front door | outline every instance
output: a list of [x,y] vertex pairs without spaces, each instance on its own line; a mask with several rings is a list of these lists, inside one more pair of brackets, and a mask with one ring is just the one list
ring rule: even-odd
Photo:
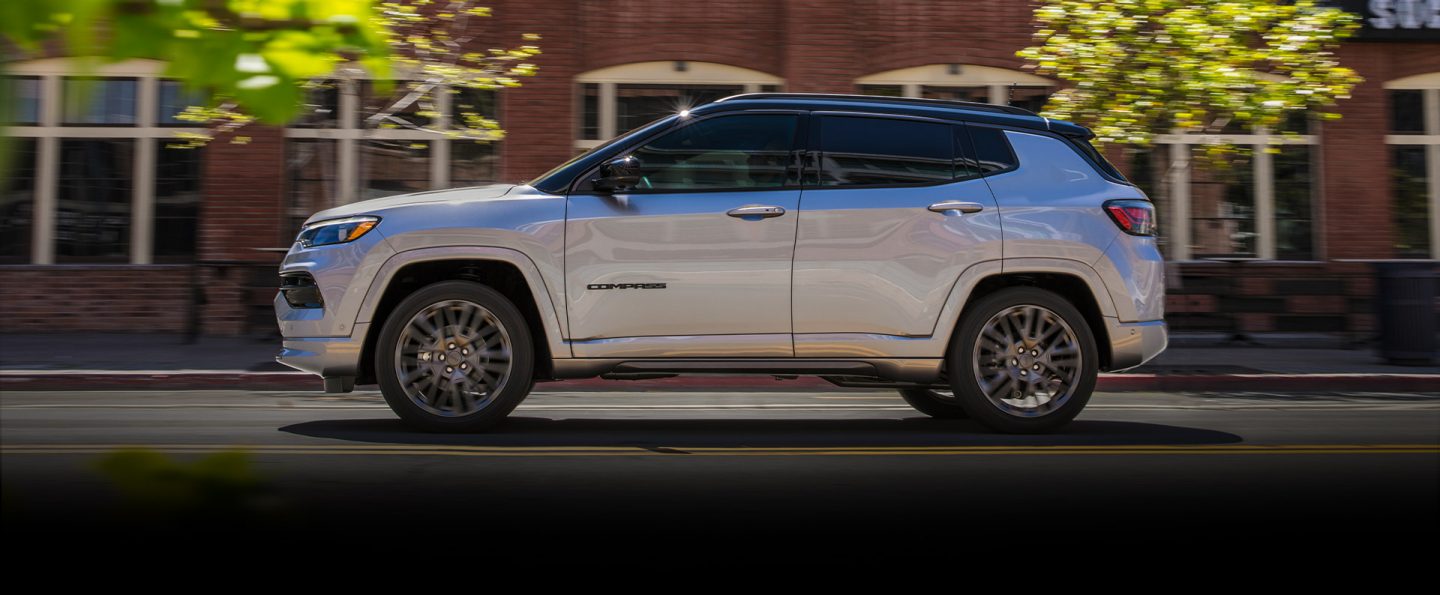
[[639,160],[641,177],[635,187],[606,195],[583,188],[569,197],[566,228],[566,288],[572,343],[575,357],[791,357],[791,270],[800,193],[791,158],[802,117],[793,113],[743,113],[687,121],[647,142],[630,154]]
[[960,274],[975,263],[1001,259],[1002,234],[997,204],[972,154],[964,124],[924,119],[813,113],[810,144],[818,149],[819,177],[804,191],[794,267],[794,328],[797,357],[869,354],[861,347],[868,341],[928,336],[933,333],[942,307]]

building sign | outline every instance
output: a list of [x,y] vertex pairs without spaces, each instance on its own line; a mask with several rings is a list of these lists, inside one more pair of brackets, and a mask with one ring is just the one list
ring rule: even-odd
[[1330,4],[1362,16],[1362,26],[1355,37],[1360,40],[1389,41],[1440,41],[1440,0],[1331,0]]

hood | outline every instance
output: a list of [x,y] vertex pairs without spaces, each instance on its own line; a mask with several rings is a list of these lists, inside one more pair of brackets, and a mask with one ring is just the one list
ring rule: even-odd
[[517,186],[513,184],[491,184],[491,185],[422,192],[365,200],[317,212],[308,219],[307,223],[318,221],[370,214],[381,214],[384,210],[425,203],[458,201],[463,200],[468,201],[485,200],[501,198]]

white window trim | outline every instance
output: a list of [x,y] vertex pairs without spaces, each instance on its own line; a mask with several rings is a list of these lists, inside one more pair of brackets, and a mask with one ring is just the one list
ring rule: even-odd
[[[347,126],[331,128],[285,128],[283,134],[286,139],[315,139],[336,141],[335,195],[331,197],[331,206],[339,206],[360,200],[360,179],[359,146],[362,140],[403,140],[429,143],[429,187],[433,190],[449,189],[451,184],[451,142],[474,142],[463,139],[453,139],[444,134],[431,131],[399,128],[389,129],[374,129],[361,126],[349,127],[349,123],[359,123],[360,101],[357,79],[343,79],[335,81],[339,88],[336,121]],[[452,97],[447,87],[437,87],[433,97],[439,114],[434,127],[443,130],[450,126],[450,110]]]
[[[1279,145],[1294,145],[1315,146],[1320,144],[1320,136],[1315,134],[1297,135],[1273,135],[1261,127],[1252,134],[1165,134],[1154,137],[1154,144],[1168,147],[1170,166],[1167,172],[1170,196],[1167,234],[1169,259],[1173,261],[1192,261],[1191,240],[1191,225],[1192,221],[1190,189],[1194,146],[1220,143],[1249,147],[1254,157],[1252,164],[1256,260],[1277,260],[1273,156],[1265,149]],[[1321,260],[1323,245],[1315,235],[1320,230],[1312,224],[1321,220],[1317,216],[1323,193],[1319,167],[1314,167],[1311,189],[1311,208],[1313,261]]]
[[1394,81],[1385,85],[1386,90],[1419,90],[1423,92],[1423,112],[1425,133],[1418,135],[1389,134],[1385,137],[1387,145],[1414,146],[1424,146],[1426,151],[1431,257],[1440,260],[1440,72]]
[[[573,147],[578,150],[589,150],[606,142],[618,135],[617,85],[626,84],[670,85],[740,85],[743,93],[757,93],[766,85],[783,87],[784,79],[755,70],[715,63],[687,61],[653,61],[625,64],[592,71],[575,76],[576,89],[585,84],[596,84],[598,88],[598,139],[580,139],[579,125]],[[577,107],[583,107],[583,99],[577,97]],[[684,70],[677,70],[677,65],[683,63]]]
[[[7,126],[5,133],[13,137],[36,139],[35,183],[31,238],[31,265],[54,265],[58,200],[59,150],[60,140],[68,138],[135,139],[132,175],[129,250],[128,265],[146,265],[154,263],[153,246],[155,194],[155,171],[159,142],[175,139],[178,132],[204,132],[203,127],[159,126],[156,120],[159,81],[163,80],[163,63],[146,60],[132,60],[110,64],[78,65],[75,59],[55,58],[7,65],[7,75],[39,77],[41,90],[38,125]],[[132,126],[62,126],[63,96],[63,79],[84,74],[88,78],[137,78],[136,124]],[[95,267],[109,263],[94,263]]]

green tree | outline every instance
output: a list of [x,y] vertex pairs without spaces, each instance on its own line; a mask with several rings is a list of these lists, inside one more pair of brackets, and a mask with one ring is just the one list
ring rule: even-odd
[[[535,45],[475,51],[470,20],[490,15],[490,11],[470,0],[25,0],[0,2],[0,38],[15,49],[7,59],[22,59],[39,54],[46,43],[60,43],[65,54],[108,60],[147,58],[165,61],[166,74],[208,99],[207,105],[192,107],[184,118],[212,124],[215,131],[231,131],[254,120],[283,125],[306,109],[306,88],[333,79],[405,80],[390,107],[382,108],[372,125],[396,125],[391,115],[420,101],[422,110],[432,110],[435,89],[497,89],[519,85],[517,78],[535,74],[537,68],[527,60],[540,52]],[[492,119],[473,105],[447,134],[486,140],[498,139],[501,131]],[[205,142],[208,134],[190,141]],[[539,36],[525,35],[526,43]]]
[[[1149,144],[1154,134],[1216,131],[1231,123],[1278,129],[1288,114],[1312,109],[1331,119],[1340,117],[1324,110],[1345,98],[1361,79],[1354,71],[1339,64],[1334,53],[1340,41],[1355,32],[1360,18],[1342,10],[1318,5],[1314,0],[1283,2],[1263,0],[1044,0],[1034,13],[1037,24],[1036,44],[1017,53],[1039,72],[1071,83],[1052,97],[1044,111],[1045,116],[1075,121],[1093,128],[1100,143]],[[1225,145],[1211,145],[1211,152],[1224,153]]]

